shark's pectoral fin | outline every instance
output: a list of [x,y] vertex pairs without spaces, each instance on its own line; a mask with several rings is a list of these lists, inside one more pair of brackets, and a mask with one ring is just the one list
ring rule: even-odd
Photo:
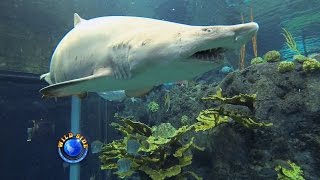
[[40,76],[40,80],[43,80],[44,79],[47,83],[52,84],[51,78],[50,77],[50,73],[45,73],[47,74],[44,74]]
[[125,93],[127,97],[140,97],[145,95],[150,91],[153,89],[153,85],[152,87],[148,87],[139,89],[129,90],[125,90]]
[[111,74],[110,70],[106,68],[100,68],[95,71],[93,75],[82,78],[70,80],[50,85],[41,89],[40,92],[41,93],[46,97],[60,97],[74,95],[79,95],[83,97],[82,95],[92,88],[93,89],[96,84],[92,83],[92,81],[105,77]]
[[82,86],[80,85],[91,79],[93,77],[87,77],[83,78],[67,81],[50,85],[41,89],[40,88],[40,93],[44,95],[43,96],[47,98],[52,97],[60,97],[73,95],[77,95],[83,93],[84,91],[80,88],[78,88]]

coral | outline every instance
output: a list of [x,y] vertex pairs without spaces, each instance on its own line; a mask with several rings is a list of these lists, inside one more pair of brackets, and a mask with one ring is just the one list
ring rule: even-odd
[[204,100],[209,100],[218,101],[221,103],[226,104],[230,104],[246,106],[250,108],[251,109],[253,108],[253,104],[256,98],[256,94],[248,95],[250,94],[241,94],[231,97],[224,97],[222,94],[222,89],[220,88],[218,88],[215,95],[210,95],[207,97],[201,98]]
[[[257,58],[258,57],[257,46],[257,34],[256,34],[252,37],[252,41],[253,49],[254,57]],[[251,6],[250,13],[250,19],[252,23],[254,20],[253,11]]]
[[308,58],[300,54],[296,55],[293,56],[293,60],[300,62],[298,63],[303,63],[304,61],[308,59]]
[[315,60],[320,61],[320,53],[313,53],[309,55],[308,58],[313,59],[317,59]]
[[283,29],[284,33],[283,35],[285,38],[287,46],[293,51],[297,53],[297,54],[301,54],[299,50],[298,49],[297,45],[291,33],[289,32],[284,28]]
[[157,102],[153,101],[151,101],[147,106],[150,111],[154,113],[158,111],[159,109],[159,104]]
[[290,161],[287,161],[289,168],[284,167],[280,165],[277,165],[275,168],[275,169],[278,173],[278,178],[276,179],[283,180],[304,180],[303,173],[303,172],[299,166],[298,166],[294,163]]
[[239,59],[240,57],[239,65],[239,69],[242,70],[243,70],[245,66],[245,62],[246,50],[246,45],[242,45],[240,49],[240,55]]
[[[104,145],[103,146],[99,157],[101,162],[101,169],[107,169],[114,170],[118,177],[123,178],[129,177],[134,173],[139,173],[142,175],[147,175],[152,179],[160,179],[177,178],[182,179],[191,176],[196,179],[203,179],[191,171],[184,171],[184,168],[192,163],[192,149],[203,151],[204,149],[194,144],[197,131],[207,131],[223,123],[227,123],[232,119],[247,127],[252,128],[272,125],[266,123],[256,122],[253,115],[249,113],[254,110],[254,103],[256,95],[241,94],[231,97],[223,97],[221,88],[219,88],[215,95],[201,98],[206,101],[214,101],[221,104],[216,108],[211,108],[201,111],[195,123],[190,125],[188,124],[176,129],[169,123],[164,123],[151,127],[145,124],[136,121],[131,117],[124,118],[116,114],[115,116],[120,122],[110,124],[123,134],[123,138]],[[189,119],[186,115],[183,119]]]
[[252,111],[254,107],[253,104],[256,98],[255,94],[252,95],[244,94],[237,95],[229,98],[227,97],[223,97],[221,88],[219,88],[215,95],[211,95],[207,97],[202,98],[203,100],[216,101],[220,102],[220,105],[216,108],[212,108],[201,111],[197,119],[201,124],[196,124],[195,127],[196,131],[202,130],[206,130],[217,126],[222,123],[228,122],[228,118],[231,118],[241,124],[248,128],[267,127],[272,125],[272,123],[256,122],[256,121],[253,115],[250,115],[250,111]]
[[[240,49],[239,64],[239,69],[242,70],[244,69],[245,65],[246,50],[246,46],[247,45],[243,44]],[[242,23],[244,23],[244,17],[242,13],[241,16]]]
[[[147,174],[150,178],[159,180],[176,176],[183,177],[190,175],[197,179],[202,179],[193,172],[183,172],[183,168],[191,164],[192,162],[192,154],[188,151],[192,148],[200,149],[194,145],[194,137],[188,143],[183,143],[179,140],[183,137],[183,135],[193,129],[193,125],[189,126],[183,126],[177,130],[169,123],[163,123],[157,126],[152,127],[152,128],[142,123],[136,122],[131,118],[124,118],[117,115],[114,116],[119,119],[121,123],[112,123],[112,125],[122,133],[124,137],[123,139],[117,140],[103,146],[101,153],[99,157],[101,162],[101,169],[119,169],[115,173],[121,178],[125,178],[130,176],[135,172]],[[140,146],[137,152],[137,154],[133,155],[127,152],[127,141],[132,140],[139,142]]]
[[166,138],[170,138],[174,136],[176,132],[176,129],[169,123],[161,123],[160,125],[156,126],[155,126],[152,128],[153,134],[154,137],[159,138],[161,137]]
[[213,128],[223,123],[225,123],[229,122],[227,116],[221,116],[220,117],[219,112],[215,111],[215,109],[208,109],[201,111],[196,119],[198,120],[198,124],[197,122],[194,127],[196,132],[201,131],[205,131]]
[[267,52],[264,56],[264,60],[268,62],[276,62],[280,61],[280,53],[277,51],[274,50],[272,51]]
[[254,64],[259,64],[264,63],[266,62],[262,59],[264,58],[258,57],[256,57],[252,59],[251,62],[252,66]]
[[164,96],[164,106],[168,107],[167,108],[166,112],[168,112],[170,108],[171,104],[171,99],[169,93],[170,92],[166,92]]
[[281,73],[289,72],[294,70],[295,68],[295,64],[292,62],[286,61],[282,61],[284,62],[280,62],[280,64],[278,66],[278,71]]
[[318,60],[312,59],[308,59],[304,61],[303,64],[302,69],[303,67],[303,71],[308,72],[312,72],[318,70],[320,70],[320,62],[316,61]]
[[181,120],[181,124],[184,125],[186,125],[191,124],[192,120],[186,115],[182,115],[181,119],[179,120]]

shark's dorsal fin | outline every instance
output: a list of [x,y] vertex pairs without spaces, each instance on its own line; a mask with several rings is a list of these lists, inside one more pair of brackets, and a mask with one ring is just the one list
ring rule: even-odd
[[76,13],[74,13],[74,27],[75,27],[80,23],[86,20],[84,19],[83,19]]

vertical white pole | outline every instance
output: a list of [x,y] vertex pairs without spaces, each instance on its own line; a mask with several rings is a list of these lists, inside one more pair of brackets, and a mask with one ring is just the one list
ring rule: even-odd
[[[71,107],[71,132],[75,134],[80,133],[80,127],[81,109],[81,99],[76,96],[72,96]],[[70,167],[70,171],[69,180],[80,180],[80,164],[78,163],[74,164],[71,164]]]
[[[106,114],[104,123],[105,131],[105,137],[104,142],[108,143],[108,132],[109,124],[107,123],[109,123],[108,119],[109,121],[108,116],[108,103],[110,102],[106,101],[105,102],[105,116]],[[109,178],[110,171],[109,170],[105,170],[105,174],[106,180],[110,179]]]

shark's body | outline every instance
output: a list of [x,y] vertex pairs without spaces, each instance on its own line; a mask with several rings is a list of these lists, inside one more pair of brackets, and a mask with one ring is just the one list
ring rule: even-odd
[[83,20],[75,13],[75,26],[61,41],[55,50],[51,60],[50,68],[50,72],[41,76],[51,85],[40,90],[44,96],[52,97],[56,97],[80,94],[84,92],[98,92],[120,90],[135,91],[141,89],[146,89],[162,83],[190,79],[200,74],[221,66],[222,64],[222,54],[225,49],[230,49],[238,47],[249,40],[258,31],[258,24],[252,23],[230,26],[193,26],[146,18],[122,16],[118,16],[102,17],[89,20]]

